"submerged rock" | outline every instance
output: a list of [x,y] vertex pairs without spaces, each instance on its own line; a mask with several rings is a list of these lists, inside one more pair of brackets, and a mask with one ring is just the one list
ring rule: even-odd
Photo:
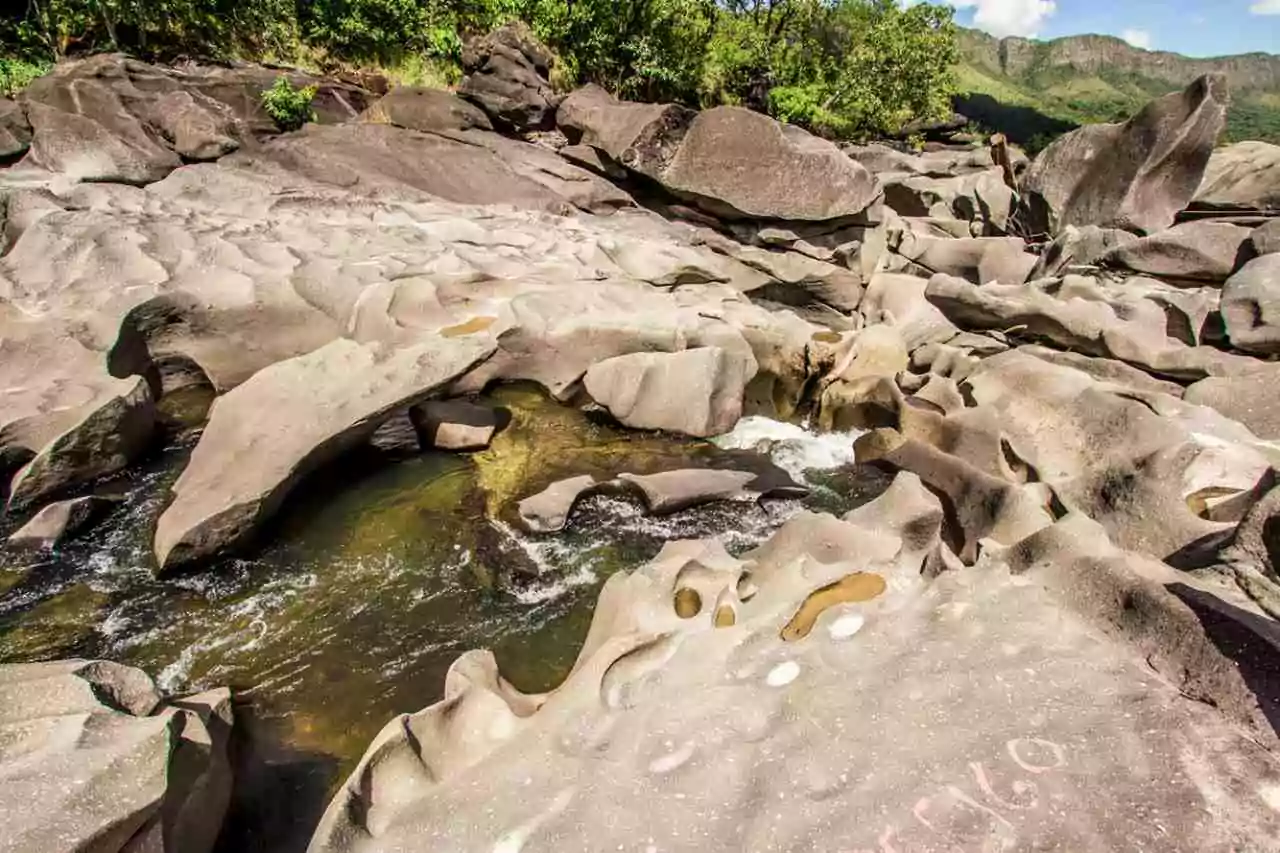
[[48,663],[0,665],[0,731],[5,735],[0,750],[0,804],[6,815],[6,831],[0,839],[0,851],[60,851],[92,850],[113,853],[147,850],[208,853],[216,841],[231,792],[231,771],[227,753],[233,719],[230,692],[224,688],[165,703],[148,677],[139,670],[106,661],[69,660]]
[[55,548],[66,538],[77,532],[91,522],[94,515],[114,502],[93,496],[87,496],[70,500],[53,503],[43,508],[16,532],[10,536],[8,542],[10,546],[47,550]]

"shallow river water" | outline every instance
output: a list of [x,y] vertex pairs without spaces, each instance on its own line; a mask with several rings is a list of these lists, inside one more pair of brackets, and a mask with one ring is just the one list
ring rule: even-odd
[[[719,535],[733,553],[746,551],[803,508],[842,512],[873,498],[888,485],[884,475],[852,466],[852,435],[813,436],[796,426],[751,417],[717,445],[618,429],[524,387],[499,389],[490,400],[512,409],[513,423],[485,453],[464,456],[371,447],[307,479],[255,551],[157,580],[150,552],[151,533],[194,439],[175,440],[135,471],[98,488],[123,499],[109,515],[53,556],[0,552],[0,663],[76,656],[109,658],[142,667],[167,691],[179,692],[226,684],[237,690],[238,740],[236,797],[221,850],[301,850],[327,799],[379,729],[397,713],[415,711],[439,699],[447,667],[471,647],[493,649],[505,677],[524,692],[550,690],[565,676],[584,640],[598,588],[612,572],[633,569],[655,555],[665,541]],[[813,488],[806,500],[719,504],[652,519],[627,500],[599,495],[584,502],[563,534],[537,537],[517,532],[513,502],[564,476],[767,464],[769,457]]]

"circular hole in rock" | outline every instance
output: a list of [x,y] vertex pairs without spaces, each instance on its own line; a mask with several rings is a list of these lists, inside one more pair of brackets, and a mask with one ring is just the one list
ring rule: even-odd
[[685,587],[676,591],[674,598],[674,607],[678,616],[683,619],[689,619],[697,616],[702,611],[702,602],[700,594],[692,588]]

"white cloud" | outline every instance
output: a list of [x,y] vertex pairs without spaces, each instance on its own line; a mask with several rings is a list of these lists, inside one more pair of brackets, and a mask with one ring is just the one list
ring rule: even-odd
[[[974,25],[997,37],[1014,36],[1034,37],[1042,26],[1056,11],[1056,0],[953,0],[953,5],[959,8],[975,8]],[[1262,4],[1280,4],[1280,0],[1260,0]]]
[[1257,0],[1250,8],[1250,12],[1255,15],[1280,15],[1280,0]]
[[[1152,38],[1150,33],[1144,30],[1136,29],[1127,29],[1122,32],[1120,37],[1131,45],[1138,48],[1149,50],[1152,48]],[[1280,0],[1275,0],[1275,2],[1280,2]]]

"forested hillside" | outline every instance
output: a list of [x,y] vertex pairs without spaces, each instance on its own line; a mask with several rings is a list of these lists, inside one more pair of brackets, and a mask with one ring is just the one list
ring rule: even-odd
[[1228,114],[1227,141],[1255,139],[1280,143],[1280,57],[1261,53],[1199,60],[1167,52],[1141,50],[1111,36],[1078,36],[1043,42],[1014,38],[999,40],[978,31],[959,29],[958,104],[961,111],[983,124],[1005,131],[1016,141],[1036,147],[1046,139],[1073,125],[1124,119],[1153,97],[1179,89],[1206,72],[1226,73],[1232,92],[1232,105]]

